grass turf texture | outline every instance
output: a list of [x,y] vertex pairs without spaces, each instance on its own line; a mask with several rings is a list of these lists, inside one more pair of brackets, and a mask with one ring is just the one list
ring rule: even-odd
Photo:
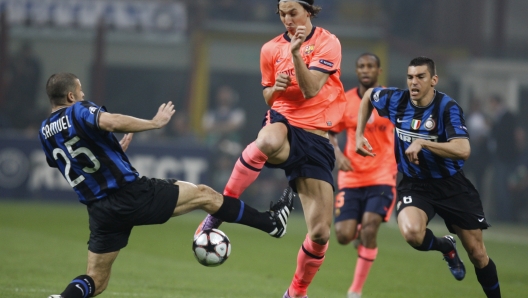
[[[122,250],[114,265],[109,286],[100,297],[183,297],[187,298],[198,297],[281,297],[290,282],[295,269],[296,255],[306,233],[305,223],[299,211],[295,210],[288,227],[288,234],[283,239],[275,239],[262,232],[241,225],[225,224],[220,227],[230,238],[233,248],[230,258],[222,266],[211,268],[203,267],[195,259],[191,250],[193,232],[205,213],[199,211],[171,219],[165,225],[137,227],[133,230],[128,246]],[[87,252],[88,226],[86,208],[80,204],[48,204],[33,202],[0,201],[0,297],[44,297],[61,292],[71,279],[85,272]],[[468,271],[465,279],[460,282],[453,278],[439,252],[418,252],[409,247],[402,238],[394,222],[382,225],[378,238],[379,253],[363,291],[363,298],[390,297],[485,297],[476,279],[473,267],[460,244],[459,251]],[[503,297],[524,297],[528,291],[528,228],[498,226],[484,232],[488,251],[498,267]],[[309,297],[345,297],[353,275],[357,252],[351,245],[340,246],[333,235],[325,261],[309,289]],[[430,226],[438,237],[448,233],[441,222]]]

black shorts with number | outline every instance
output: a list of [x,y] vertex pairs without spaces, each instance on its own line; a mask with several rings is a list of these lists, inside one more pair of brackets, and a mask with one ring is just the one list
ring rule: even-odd
[[451,233],[455,233],[452,224],[456,225],[465,230],[480,229],[485,229],[490,226],[487,222],[484,213],[479,193],[473,185],[465,176],[461,170],[451,177],[436,179],[417,179],[404,176],[400,182],[397,189],[398,196],[397,209],[398,214],[406,207],[413,206],[423,210],[427,215],[429,221],[437,214],[443,218],[448,229]]
[[90,236],[88,247],[91,252],[98,253],[106,253],[120,250],[127,245],[130,234],[133,227],[141,225],[162,224],[169,220],[173,213],[177,203],[179,194],[179,186],[174,184],[178,180],[172,179],[161,179],[142,177],[131,183],[105,198],[94,202],[88,205]]

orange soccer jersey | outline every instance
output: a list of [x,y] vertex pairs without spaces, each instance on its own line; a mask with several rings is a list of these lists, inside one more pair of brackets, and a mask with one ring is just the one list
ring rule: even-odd
[[271,108],[285,116],[291,125],[301,128],[312,129],[329,130],[339,122],[342,116],[346,102],[343,85],[340,80],[341,46],[336,36],[321,28],[314,26],[312,30],[301,47],[301,54],[305,63],[310,70],[316,70],[330,74],[329,78],[318,94],[314,97],[309,99],[304,98],[296,79],[293,61],[290,49],[290,39],[286,33],[280,35],[265,44],[261,49],[260,64],[262,76],[262,84],[265,88],[274,86],[276,77],[281,73],[289,75],[292,83],[274,102]]
[[394,127],[390,120],[379,116],[378,112],[374,109],[371,116],[366,125],[364,135],[372,146],[376,157],[363,157],[355,152],[356,140],[355,136],[357,125],[357,120],[361,99],[358,93],[358,87],[346,92],[347,103],[345,113],[342,120],[332,131],[337,132],[347,129],[347,141],[344,154],[351,162],[354,171],[339,171],[338,176],[338,185],[339,189],[346,188],[352,188],[376,185],[384,185],[395,186],[395,177],[397,173],[397,167],[394,155]]

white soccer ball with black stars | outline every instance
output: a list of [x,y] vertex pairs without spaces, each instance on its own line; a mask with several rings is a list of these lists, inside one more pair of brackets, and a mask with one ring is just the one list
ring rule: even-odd
[[222,265],[227,259],[231,252],[231,245],[229,239],[225,233],[217,229],[202,230],[194,239],[193,244],[193,251],[196,258],[199,263],[205,266],[212,267]]

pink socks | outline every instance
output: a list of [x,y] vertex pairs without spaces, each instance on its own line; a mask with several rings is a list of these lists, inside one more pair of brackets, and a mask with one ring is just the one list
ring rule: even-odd
[[375,260],[378,252],[378,248],[372,248],[374,249],[364,247],[363,245],[358,245],[358,255],[353,282],[351,286],[348,291],[349,292],[361,293],[364,284],[368,276],[369,272],[374,260]]
[[301,296],[306,295],[307,289],[323,262],[325,253],[328,247],[328,243],[321,245],[312,241],[308,234],[307,235],[298,254],[297,261],[297,266],[293,280],[288,291],[291,296]]
[[237,161],[227,184],[225,187],[223,194],[234,198],[239,198],[242,193],[249,185],[255,181],[268,158],[256,145],[254,141],[246,147],[241,156]]

